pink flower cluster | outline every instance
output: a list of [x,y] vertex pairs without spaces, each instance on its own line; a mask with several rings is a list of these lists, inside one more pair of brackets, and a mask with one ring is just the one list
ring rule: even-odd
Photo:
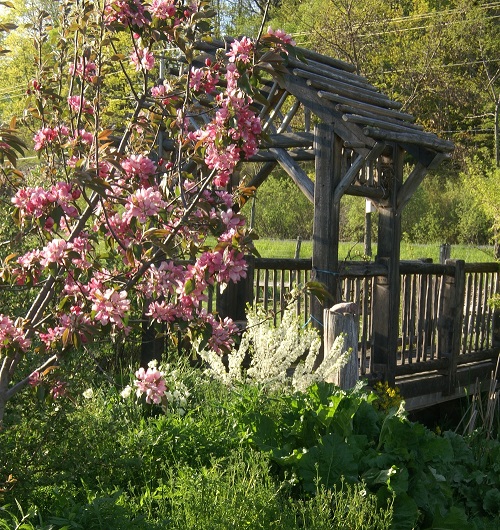
[[246,37],[244,37],[240,40],[234,40],[231,44],[230,51],[226,54],[229,58],[229,62],[233,63],[240,62],[245,64],[251,62],[255,49],[255,45],[253,41]]
[[171,18],[175,16],[177,9],[175,4],[175,0],[152,0],[149,10],[152,15],[159,19]]
[[223,251],[206,252],[201,255],[197,262],[197,266],[211,278],[213,278],[221,284],[226,284],[230,282],[237,282],[241,279],[246,277],[247,264],[242,253],[236,251],[228,245]]
[[75,66],[75,63],[71,63],[69,66],[69,71],[70,75],[74,75],[90,83],[93,83],[97,81],[97,76],[96,78],[97,71],[97,67],[94,62],[85,60],[85,59],[80,57]]
[[189,85],[192,90],[203,93],[210,94],[214,91],[219,81],[219,77],[218,73],[209,68],[194,68],[194,66],[191,70],[190,79]]
[[141,154],[135,155],[134,154],[122,160],[121,165],[127,176],[130,178],[138,177],[142,184],[147,183],[150,177],[154,175],[156,171],[156,164],[149,158]]
[[83,97],[78,95],[70,96],[66,99],[71,110],[76,113],[82,112],[86,114],[93,115],[94,113],[94,109],[90,103]]
[[83,313],[80,306],[71,306],[69,313],[62,314],[59,318],[59,322],[57,326],[47,328],[45,333],[39,331],[38,335],[40,339],[48,348],[52,347],[60,341],[65,331],[68,330],[72,333],[77,333],[82,343],[87,343],[88,339],[85,330],[92,327],[92,324],[88,316]]
[[239,331],[236,325],[231,319],[227,317],[223,320],[216,318],[213,314],[203,311],[202,316],[207,324],[211,327],[212,334],[208,341],[208,344],[211,349],[220,355],[230,350],[234,343],[233,336]]
[[23,188],[18,191],[11,201],[16,207],[20,209],[22,216],[32,216],[36,218],[42,217],[44,214],[48,214],[56,206],[60,206],[66,215],[70,217],[77,217],[78,211],[72,203],[80,197],[80,190],[65,182],[60,182],[53,185],[47,190],[41,187],[29,188]]
[[61,142],[63,138],[67,137],[70,133],[68,127],[64,126],[60,126],[52,128],[48,127],[44,127],[35,134],[33,139],[35,144],[34,147],[35,151],[38,151],[57,140]]
[[125,329],[125,324],[123,320],[130,309],[130,300],[127,299],[127,291],[121,291],[119,292],[114,289],[109,288],[103,292],[100,289],[90,290],[89,295],[92,302],[92,311],[95,312],[95,318],[102,325],[113,324],[120,329]]
[[117,22],[125,26],[133,25],[139,27],[149,24],[145,14],[145,8],[140,0],[106,0],[105,7],[105,24],[110,25]]
[[46,267],[53,263],[60,265],[62,265],[66,256],[67,252],[67,242],[62,239],[52,239],[42,250],[40,256],[40,263],[42,267]]
[[6,349],[10,347],[18,348],[25,352],[29,347],[31,343],[30,339],[25,338],[24,333],[22,328],[17,326],[7,315],[0,314],[0,350],[5,348]]
[[154,55],[150,51],[148,47],[144,48],[138,48],[131,54],[130,59],[131,64],[135,66],[135,70],[138,71],[142,70],[149,71],[153,69],[155,62]]
[[123,216],[124,221],[129,222],[134,217],[136,217],[140,223],[145,223],[149,217],[156,215],[161,210],[165,208],[168,204],[162,199],[162,195],[156,187],[152,187],[148,188],[140,188],[129,197],[125,206],[125,212]]
[[146,403],[160,404],[164,395],[167,390],[167,386],[165,381],[164,374],[155,367],[150,367],[146,370],[142,367],[135,372],[136,381],[134,381],[134,385],[136,388],[136,394],[138,398],[145,394]]
[[296,44],[296,43],[292,37],[292,36],[280,29],[274,30],[270,27],[268,27],[267,33],[269,37],[270,36],[274,37],[282,42],[286,45],[293,46],[297,45]]

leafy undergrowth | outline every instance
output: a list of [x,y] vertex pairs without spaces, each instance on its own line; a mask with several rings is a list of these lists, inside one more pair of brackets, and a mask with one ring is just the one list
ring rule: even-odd
[[497,439],[487,441],[479,436],[465,438],[451,432],[438,435],[417,422],[409,422],[402,409],[381,410],[376,405],[377,395],[361,386],[347,393],[323,383],[311,386],[306,393],[272,392],[262,387],[242,385],[230,389],[193,371],[184,371],[182,381],[191,392],[185,414],[169,412],[121,397],[118,389],[94,387],[83,395],[52,403],[24,394],[9,412],[10,420],[0,434],[0,529],[15,528],[30,530],[93,529],[121,530],[132,529],[310,529],[500,529],[500,445]]

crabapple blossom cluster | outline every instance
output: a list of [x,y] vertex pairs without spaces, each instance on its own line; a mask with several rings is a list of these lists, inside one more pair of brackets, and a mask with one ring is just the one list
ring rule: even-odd
[[164,412],[172,411],[180,415],[185,415],[190,393],[185,384],[181,381],[177,370],[171,368],[169,364],[158,369],[156,361],[151,361],[148,365],[147,369],[141,368],[135,372],[135,379],[132,386],[130,384],[122,390],[121,395],[124,399],[128,399],[135,389],[135,394],[138,399],[145,395],[145,403],[161,405]]
[[16,325],[9,316],[0,314],[0,345],[5,348],[5,347],[12,346],[16,349],[20,349],[25,352],[30,347],[31,341],[25,337],[22,327]]
[[137,397],[141,397],[144,393],[145,397],[146,403],[151,403],[160,404],[167,388],[163,373],[158,370],[155,366],[149,366],[146,371],[142,366],[135,373],[136,381],[134,381],[134,385],[136,388],[136,393]]
[[12,203],[19,209],[22,217],[31,217],[39,218],[50,213],[58,205],[68,217],[76,217],[78,214],[78,210],[74,204],[81,194],[81,190],[72,185],[65,182],[58,182],[52,186],[47,190],[40,186],[33,188],[21,188],[12,199]]

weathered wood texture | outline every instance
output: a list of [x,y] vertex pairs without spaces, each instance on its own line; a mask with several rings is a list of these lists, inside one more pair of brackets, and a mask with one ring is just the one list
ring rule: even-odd
[[355,312],[347,312],[343,311],[342,306],[347,304],[338,304],[333,306],[329,309],[325,309],[323,318],[324,324],[324,346],[325,352],[330,351],[337,337],[343,336],[343,350],[350,353],[347,362],[337,372],[330,381],[341,388],[347,390],[354,387],[359,378],[358,357],[358,340],[359,330],[357,308]]
[[[338,258],[340,211],[340,202],[334,200],[336,187],[340,184],[342,178],[341,165],[342,142],[331,125],[322,123],[315,127],[316,179],[314,186],[313,255],[312,259],[313,279],[322,282],[332,297],[327,302],[329,306],[337,300],[338,272]],[[318,298],[313,296],[311,302],[311,314],[315,324],[322,326],[324,305]]]

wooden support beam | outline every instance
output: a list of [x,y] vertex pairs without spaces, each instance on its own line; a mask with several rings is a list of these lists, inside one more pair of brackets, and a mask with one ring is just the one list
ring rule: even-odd
[[299,100],[297,99],[296,98],[292,106],[285,116],[277,131],[280,134],[284,133],[289,127],[291,121],[296,114],[301,104]]
[[446,260],[446,264],[454,267],[454,275],[443,275],[440,304],[441,309],[438,324],[437,353],[440,358],[446,358],[448,362],[447,370],[448,376],[447,395],[454,394],[457,383],[457,367],[461,346],[463,314],[465,293],[465,262],[462,260]]
[[388,191],[379,187],[372,187],[355,184],[348,187],[345,194],[350,195],[368,198],[373,200],[377,202],[387,199],[388,195]]
[[289,56],[287,58],[287,67],[298,68],[312,73],[321,75],[325,77],[340,81],[364,88],[374,89],[373,85],[370,84],[367,79],[359,75],[337,69],[332,68],[322,63],[311,60],[306,62],[298,60]]
[[408,127],[418,130],[424,130],[424,127],[418,124],[414,123],[415,119],[412,115],[401,112],[397,112],[397,117],[393,116],[385,116],[383,113],[384,109],[376,109],[368,110],[359,106],[355,107],[347,104],[338,103],[335,107],[337,111],[346,114],[360,116],[371,119],[380,120],[383,116],[383,121],[389,123],[400,124],[403,122]]
[[[287,151],[289,155],[293,160],[297,162],[304,161],[311,161],[315,159],[314,151],[311,149],[303,150],[305,149],[300,149],[293,151]],[[277,159],[276,155],[272,151],[266,150],[260,150],[255,154],[246,159],[247,162],[259,162],[276,161]]]
[[264,182],[274,169],[277,164],[276,160],[271,162],[267,162],[253,178],[248,182],[247,187],[253,187],[257,188]]
[[355,72],[355,67],[350,63],[345,62],[341,60],[329,57],[308,49],[297,47],[298,56],[300,55],[307,59],[313,60],[332,67],[352,73]]
[[385,144],[382,142],[376,144],[371,150],[371,151],[364,156],[359,155],[342,178],[335,190],[334,198],[334,202],[340,202],[341,199],[345,192],[353,182],[364,165],[377,158],[385,149]]
[[314,203],[314,184],[305,172],[292,158],[285,149],[270,149],[270,152],[276,156],[276,159],[282,167],[304,194],[311,203]]
[[439,139],[436,135],[430,133],[418,132],[398,133],[374,127],[365,127],[363,130],[366,135],[379,140],[384,140],[389,142],[393,142],[413,144],[444,152],[450,152],[454,150],[454,146],[453,142]]
[[424,178],[428,172],[436,167],[449,156],[443,153],[437,153],[433,160],[428,166],[424,166],[422,163],[418,162],[399,190],[397,200],[397,213],[400,214],[405,206],[419,187]]
[[261,143],[261,147],[267,147],[282,148],[286,149],[291,148],[312,148],[315,136],[311,133],[305,132],[283,132],[278,134],[269,134],[267,139]]
[[400,297],[400,274],[399,270],[401,230],[401,218],[396,212],[396,205],[397,195],[403,179],[403,150],[395,144],[392,159],[387,166],[387,171],[391,171],[390,179],[391,185],[387,205],[379,208],[378,245],[377,261],[384,264],[387,269],[387,276],[380,276],[375,278],[373,288],[373,363],[376,368],[382,371],[382,376],[390,384],[394,385],[396,372],[398,340]]
[[340,113],[335,110],[335,105],[326,99],[322,99],[316,91],[311,89],[307,85],[305,80],[291,74],[283,74],[282,79],[283,86],[292,94],[300,100],[306,109],[310,110],[313,113],[322,121],[326,123],[332,123],[335,119],[335,124],[336,132],[346,141],[354,143],[362,142],[367,148],[372,147],[376,143],[373,139],[366,137],[358,126],[342,122]]
[[313,241],[312,272],[314,279],[324,284],[332,297],[324,306],[316,297],[312,296],[311,301],[311,316],[314,324],[321,328],[323,324],[323,309],[339,301],[337,291],[339,282],[338,273],[339,224],[340,220],[340,203],[334,203],[334,196],[335,190],[341,179],[342,139],[336,134],[332,125],[327,123],[321,123],[315,126],[315,139],[314,146],[316,154],[316,174],[314,186],[314,208]]
[[394,120],[389,121],[389,118],[384,119],[376,118],[371,118],[364,116],[349,113],[342,116],[342,119],[347,122],[384,129],[400,133],[405,133],[420,132],[424,130],[413,124],[401,121],[398,123]]
[[355,101],[359,101],[364,103],[389,109],[401,109],[401,104],[375,93],[369,94],[355,87],[347,88],[340,86],[340,83],[333,83],[330,81],[324,81],[307,79],[306,83],[309,86],[323,91],[353,99]]
[[338,104],[345,104],[355,108],[357,108],[368,111],[373,113],[398,119],[409,119],[413,120],[413,116],[409,114],[404,114],[397,110],[384,108],[373,104],[362,102],[352,98],[342,96],[338,94],[321,90],[317,92],[320,98],[334,102]]
[[278,116],[281,108],[288,97],[289,93],[285,90],[283,90],[279,99],[272,107],[262,127],[263,131],[267,130],[273,122],[274,118]]
[[384,104],[382,106],[389,106],[392,108],[400,108],[401,104],[393,101],[387,96],[378,91],[374,86],[367,85],[361,86],[355,86],[348,80],[335,78],[321,74],[313,73],[296,67],[293,71],[294,75],[305,78],[311,86],[316,86],[332,92],[347,95],[354,95],[358,99],[362,100],[367,97],[370,101],[376,101]]

